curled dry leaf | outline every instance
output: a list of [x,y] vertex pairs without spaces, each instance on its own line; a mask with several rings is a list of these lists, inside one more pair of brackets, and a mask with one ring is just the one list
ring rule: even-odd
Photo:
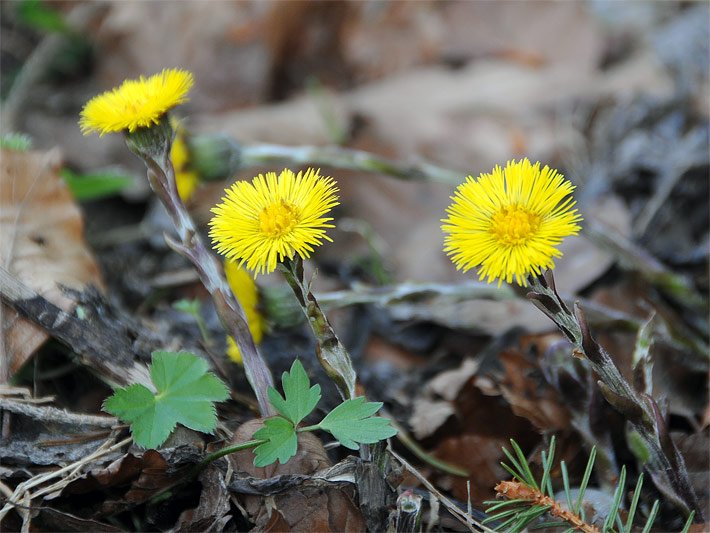
[[505,376],[501,385],[501,391],[504,398],[509,402],[514,413],[527,419],[537,428],[542,431],[560,432],[569,425],[570,416],[560,397],[550,386],[545,383],[541,372],[533,362],[529,360],[519,351],[510,349],[501,352],[499,356],[505,370]]
[[[82,215],[70,192],[58,174],[63,161],[58,150],[21,152],[2,150],[2,162],[0,171],[0,265],[35,291],[65,311],[73,309],[73,301],[62,293],[59,284],[80,290],[89,282],[100,287],[102,283],[97,263],[84,241]],[[2,343],[0,347],[0,382],[5,381],[18,370],[47,338],[47,334],[39,327],[20,317],[11,309],[2,305]]]

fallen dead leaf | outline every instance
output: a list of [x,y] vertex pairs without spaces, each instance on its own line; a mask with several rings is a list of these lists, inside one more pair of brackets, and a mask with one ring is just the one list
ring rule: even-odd
[[559,432],[568,427],[570,416],[560,397],[550,386],[546,384],[539,368],[519,351],[515,350],[505,350],[498,355],[505,369],[505,377],[501,386],[502,395],[509,402],[514,413],[527,419],[539,430],[543,432]]
[[421,439],[425,438],[431,435],[448,420],[449,417],[455,414],[455,410],[451,403],[446,401],[438,401],[425,398],[416,398],[413,404],[413,411],[409,423],[416,438]]
[[[65,184],[58,174],[62,161],[59,150],[22,152],[3,150],[0,176],[0,265],[18,278],[26,285],[65,311],[73,310],[73,301],[61,292],[59,284],[81,291],[87,283],[102,286],[99,268],[84,240],[82,214]],[[48,337],[43,329],[18,316],[16,312],[2,304],[2,321],[3,341],[0,345],[0,382],[4,382],[17,371]]]
[[183,511],[173,531],[178,532],[207,531],[223,531],[226,524],[231,518],[229,514],[230,506],[229,495],[223,474],[213,463],[203,471],[199,477],[202,487],[199,503],[196,508]]

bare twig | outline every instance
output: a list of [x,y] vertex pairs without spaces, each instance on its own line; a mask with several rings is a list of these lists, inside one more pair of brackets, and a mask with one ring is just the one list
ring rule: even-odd
[[0,266],[0,298],[25,317],[42,327],[53,337],[70,347],[77,354],[80,361],[98,374],[100,378],[112,385],[124,386],[133,383],[140,383],[154,391],[146,365],[135,360],[135,348],[130,340],[117,334],[116,326],[98,321],[90,323],[64,311],[47,300],[22,283],[4,268]]
[[495,488],[497,494],[511,500],[524,500],[534,505],[549,507],[547,512],[551,515],[565,521],[575,529],[587,533],[600,533],[600,529],[587,523],[578,515],[567,509],[559,502],[535,488],[518,481],[501,481]]
[[495,531],[474,519],[446,497],[415,468],[388,445],[388,453],[421,482],[426,489],[435,496],[447,509],[455,517],[471,531],[476,532],[495,533]]
[[63,409],[47,406],[40,407],[29,404],[26,402],[0,397],[0,410],[5,410],[38,420],[49,422],[92,426],[110,428],[118,424],[117,418],[106,416],[98,416],[79,414],[69,412]]
[[461,182],[465,174],[424,162],[405,164],[392,160],[380,157],[368,152],[332,146],[288,146],[269,144],[234,146],[239,155],[238,159],[240,168],[244,168],[279,162],[297,165],[304,164],[328,166],[344,169],[378,173],[409,181],[429,181],[457,185]]
[[[70,483],[77,474],[96,460],[108,455],[130,443],[132,438],[127,438],[115,444],[113,435],[93,453],[60,469],[50,472],[37,475],[24,482],[20,483],[15,489],[5,505],[0,511],[0,522],[15,505],[24,505],[26,508],[30,506],[31,500],[39,496],[59,489]],[[34,493],[30,490],[56,478],[63,478],[59,481],[39,490]]]

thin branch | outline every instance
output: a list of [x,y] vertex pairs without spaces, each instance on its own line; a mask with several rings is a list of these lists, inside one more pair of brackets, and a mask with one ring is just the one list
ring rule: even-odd
[[318,165],[383,174],[409,181],[425,181],[438,182],[456,186],[462,181],[466,174],[424,162],[405,164],[364,151],[331,146],[289,146],[269,144],[256,144],[235,147],[239,153],[239,166],[243,168],[276,163],[286,163],[296,165]]
[[550,508],[546,511],[551,515],[568,523],[576,529],[586,533],[601,533],[598,528],[585,522],[580,516],[564,508],[562,504],[551,497],[544,494],[538,489],[529,486],[519,481],[503,481],[496,485],[495,490],[497,494],[510,500],[524,500],[530,504]]
[[0,410],[5,410],[35,419],[47,422],[81,425],[110,428],[118,424],[117,418],[106,416],[98,416],[72,413],[65,410],[47,406],[42,407],[31,405],[25,402],[0,397]]

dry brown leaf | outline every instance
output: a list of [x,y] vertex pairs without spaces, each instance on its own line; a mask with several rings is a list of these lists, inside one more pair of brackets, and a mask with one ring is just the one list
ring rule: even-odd
[[[58,174],[62,161],[59,150],[23,152],[3,150],[0,176],[0,265],[32,289],[60,308],[70,312],[74,302],[60,291],[59,284],[79,290],[89,283],[102,286],[98,265],[84,240],[82,214],[65,184]],[[11,308],[2,305],[2,335],[0,381],[4,381],[18,370],[48,337],[44,330],[21,318]]]
[[229,513],[230,507],[229,495],[223,473],[212,463],[200,474],[199,479],[202,486],[198,507],[183,511],[173,531],[178,532],[211,531],[223,531],[226,524],[231,518]]
[[540,370],[519,351],[510,349],[500,353],[499,357],[505,369],[505,377],[501,386],[502,395],[510,403],[512,411],[517,415],[528,419],[538,430],[546,432],[559,432],[568,427],[570,415],[559,396],[550,386],[545,383]]
[[412,431],[417,439],[422,439],[431,435],[444,424],[449,417],[455,414],[455,410],[451,403],[446,401],[438,401],[425,398],[415,398],[413,405],[413,411],[409,421]]
[[445,371],[437,375],[427,384],[427,388],[447,400],[452,401],[457,398],[461,390],[477,372],[481,362],[469,358],[464,361],[459,368]]

